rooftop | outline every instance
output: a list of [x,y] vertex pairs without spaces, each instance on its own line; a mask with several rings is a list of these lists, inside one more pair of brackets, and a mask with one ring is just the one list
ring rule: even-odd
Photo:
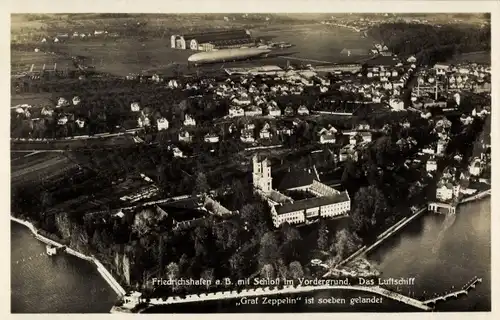
[[232,30],[215,31],[205,32],[201,33],[187,34],[183,36],[185,40],[190,40],[195,39],[199,43],[207,43],[224,41],[237,40],[243,39],[250,40],[251,36],[247,32],[246,30],[242,29],[234,29]]
[[319,207],[336,203],[342,202],[349,201],[349,197],[346,191],[340,192],[340,194],[332,196],[311,198],[293,202],[294,203],[286,203],[280,206],[276,206],[276,210],[278,214],[282,214],[286,213],[299,211],[311,208]]
[[316,174],[314,170],[310,169],[309,170],[305,169],[289,169],[289,171],[282,171],[281,173],[277,173],[275,178],[276,184],[278,190],[284,190],[302,187],[312,184],[314,180],[319,180],[319,178]]

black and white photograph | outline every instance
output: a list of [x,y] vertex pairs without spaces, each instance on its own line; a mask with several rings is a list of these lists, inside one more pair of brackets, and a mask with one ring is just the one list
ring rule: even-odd
[[288,11],[265,12],[246,10],[197,12],[195,5],[192,12],[175,13],[173,8],[153,13],[115,12],[30,13],[10,12],[10,310],[11,314],[96,313],[130,314],[215,313],[341,313],[492,312],[491,168],[492,66],[492,11],[428,12],[382,12]]

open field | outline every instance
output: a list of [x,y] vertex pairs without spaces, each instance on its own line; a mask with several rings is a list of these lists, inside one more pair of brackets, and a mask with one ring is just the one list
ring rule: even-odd
[[29,93],[25,94],[19,94],[11,95],[11,107],[15,107],[16,105],[23,104],[28,104],[34,107],[39,107],[47,105],[55,105],[56,101],[52,93],[38,93],[36,94]]
[[33,72],[41,72],[44,64],[46,65],[46,70],[54,70],[54,64],[57,63],[57,69],[62,70],[66,68],[74,69],[71,59],[57,55],[43,52],[30,52],[15,50],[11,50],[11,73],[28,72],[32,64],[34,64]]
[[451,63],[460,63],[467,62],[485,64],[491,64],[491,52],[485,51],[477,51],[479,52],[474,52],[466,53],[454,56],[454,57],[447,62]]
[[344,48],[357,49],[370,49],[374,42],[368,38],[363,38],[361,33],[356,32],[346,28],[322,25],[318,24],[303,25],[251,30],[254,36],[263,38],[272,37],[272,41],[282,41],[291,43],[296,46],[289,50],[296,52],[293,56],[307,59],[322,60],[334,63],[348,61],[352,61],[363,58],[361,57],[342,55],[340,53]]
[[[111,38],[98,38],[82,40],[76,39],[57,44],[58,51],[65,55],[86,57],[88,64],[95,65],[97,71],[123,76],[133,73],[158,73],[168,75],[176,72],[189,73],[196,71],[196,68],[187,69],[187,58],[195,52],[188,50],[179,50],[170,48],[170,33],[154,38],[125,37]],[[293,43],[295,47],[283,50],[278,50],[272,53],[274,57],[252,61],[252,64],[285,64],[288,54],[291,62],[311,63],[352,62],[360,59],[363,57],[341,55],[340,51],[344,48],[368,48],[372,45],[372,41],[349,29],[329,26],[307,24],[309,25],[285,26],[278,26],[262,29],[257,28],[251,30],[254,36]],[[27,68],[33,63],[43,64],[57,62],[59,66],[67,61],[71,63],[67,58],[34,53],[13,53],[13,64],[23,65]],[[246,65],[245,61],[232,64],[225,64],[225,66]],[[214,69],[214,66],[201,68],[198,70]]]
[[13,185],[16,185],[20,183],[31,182],[37,182],[42,179],[47,180],[66,173],[70,170],[78,168],[76,164],[62,154],[48,153],[44,153],[42,154],[38,154],[27,157],[14,160],[11,165],[11,180]]

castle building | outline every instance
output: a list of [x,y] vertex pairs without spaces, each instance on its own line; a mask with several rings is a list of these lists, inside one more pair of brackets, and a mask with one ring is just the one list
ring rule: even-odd
[[265,194],[270,205],[272,220],[275,227],[277,228],[284,223],[295,224],[310,224],[318,221],[319,218],[331,218],[345,216],[350,212],[351,207],[349,195],[347,191],[340,192],[324,184],[313,178],[311,182],[303,183],[298,187],[286,188],[286,190],[301,190],[309,192],[313,197],[297,201],[286,197],[290,200],[283,203],[273,200],[280,192],[272,189],[271,164],[267,158],[261,159],[257,156],[253,156],[253,187]]

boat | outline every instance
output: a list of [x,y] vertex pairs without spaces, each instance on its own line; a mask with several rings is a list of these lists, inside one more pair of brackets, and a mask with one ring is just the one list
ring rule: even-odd
[[56,255],[57,253],[57,248],[50,245],[47,245],[46,248],[46,252],[48,256]]
[[52,256],[57,254],[61,251],[65,251],[66,250],[66,246],[59,247],[53,246],[49,244],[46,247],[46,252],[48,256]]

